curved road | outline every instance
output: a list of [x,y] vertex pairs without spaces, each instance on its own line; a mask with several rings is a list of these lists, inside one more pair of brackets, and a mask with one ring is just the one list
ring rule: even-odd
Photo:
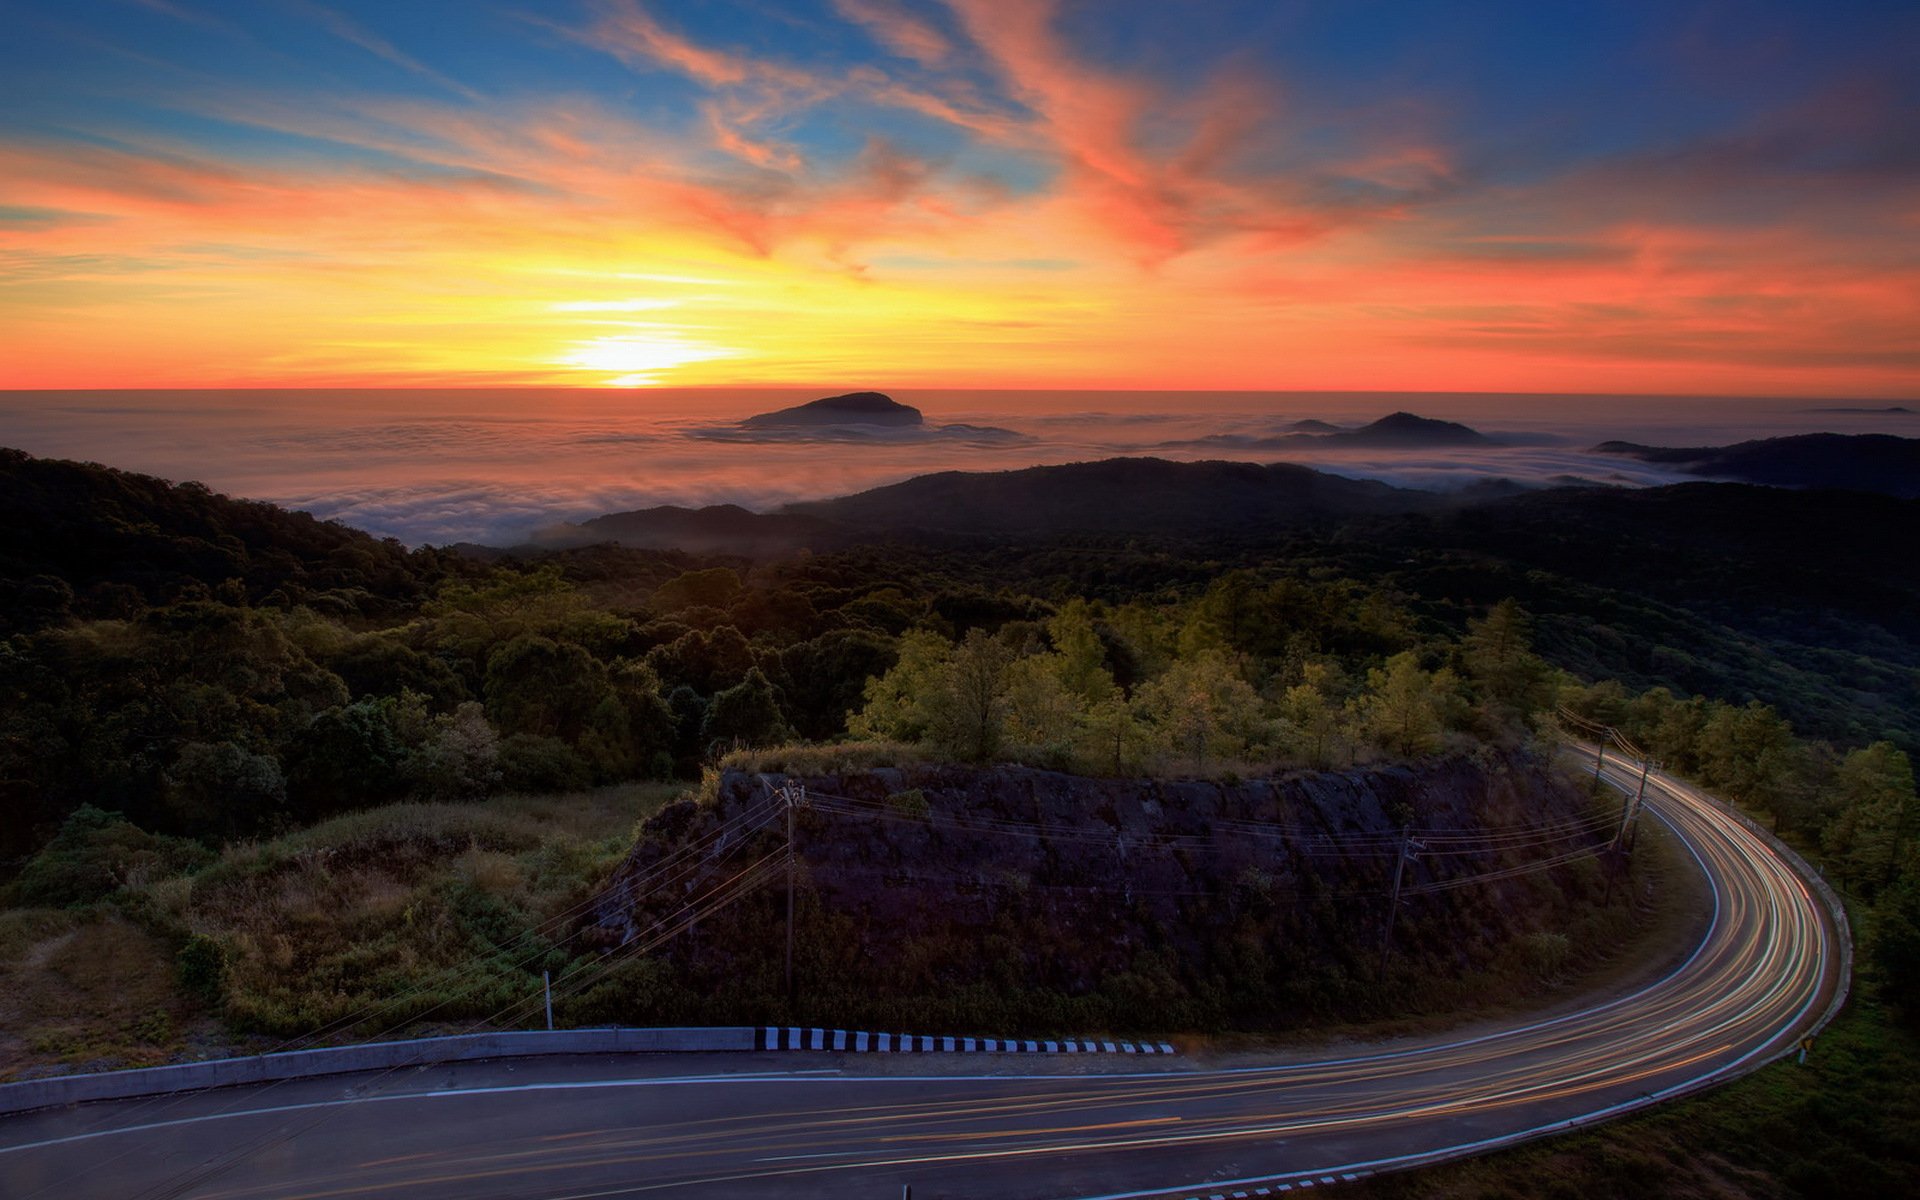
[[957,1197],[1162,1197],[1276,1194],[1381,1168],[1470,1153],[1594,1120],[1728,1078],[1786,1052],[1825,1012],[1843,981],[1843,939],[1814,890],[1759,835],[1682,783],[1654,775],[1647,805],[1697,860],[1711,887],[1714,911],[1690,957],[1663,977],[1583,1011],[1371,1046],[1363,1053],[1306,1053],[1252,1068],[1200,1069],[1182,1061],[1123,1060],[1132,1071],[1079,1059],[749,1054],[475,1064],[223,1090],[167,1100],[103,1103],[0,1120],[0,1191],[12,1198],[187,1196],[241,1200],[367,1196],[600,1198],[621,1196],[832,1197]]

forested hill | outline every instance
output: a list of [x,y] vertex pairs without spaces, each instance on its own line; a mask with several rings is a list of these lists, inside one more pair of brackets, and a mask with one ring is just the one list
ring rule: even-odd
[[1920,498],[1920,439],[1877,434],[1855,435],[1819,433],[1748,441],[1725,447],[1657,447],[1619,441],[1602,443],[1595,450],[1677,467],[1690,474],[1777,486],[1870,491],[1903,498]]
[[71,611],[90,616],[122,616],[146,604],[160,604],[224,588],[229,598],[251,603],[299,604],[340,613],[388,614],[416,605],[449,568],[449,559],[433,551],[410,552],[399,543],[266,503],[232,499],[192,482],[181,484],[89,463],[38,458],[0,447],[0,631],[36,627]]
[[1204,536],[1241,533],[1367,514],[1434,511],[1447,503],[1434,493],[1397,488],[1377,481],[1350,479],[1291,464],[1260,464],[1218,461],[1188,463],[1152,458],[1115,459],[996,472],[941,472],[839,498],[791,505],[785,510],[863,528],[1021,534],[1025,537],[1093,533]]

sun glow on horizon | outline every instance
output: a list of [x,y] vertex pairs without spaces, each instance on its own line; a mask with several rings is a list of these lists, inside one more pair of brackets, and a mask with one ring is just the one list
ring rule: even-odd
[[643,331],[603,336],[576,343],[555,361],[557,365],[589,371],[615,373],[601,381],[604,386],[621,387],[655,386],[662,382],[661,374],[691,363],[736,357],[743,352],[736,349],[694,341],[668,326],[652,326]]
[[[422,69],[402,68],[273,7],[218,3],[203,21],[176,7],[28,0],[97,17],[86,39],[31,19],[0,60],[24,101],[0,112],[0,387],[800,385],[857,377],[894,386],[1523,391],[1909,397],[1920,393],[1920,260],[1888,250],[1912,243],[1920,186],[1900,147],[1920,115],[1911,76],[1882,51],[1903,38],[1868,11],[1818,19],[1825,51],[1810,49],[1791,13],[1745,23],[1682,8],[1603,22],[1580,47],[1530,5],[1472,31],[1407,4],[1355,60],[1349,17],[1330,11],[1278,36],[1262,4],[1220,0],[1209,22],[1118,0],[1099,17],[1052,0],[912,0],[857,5],[795,0],[805,19],[775,30],[759,9],[611,0],[554,9],[546,41],[506,13],[462,22],[462,41],[435,40],[433,13],[339,0]],[[1677,49],[1640,67],[1661,85],[1597,108],[1584,98],[1665,37]],[[1771,63],[1732,80],[1679,50],[1707,40]],[[1405,65],[1435,58],[1467,68],[1456,83],[1415,89]],[[1517,114],[1568,130],[1543,142]],[[298,67],[270,47],[306,38]],[[1530,73],[1552,46],[1554,86]]]

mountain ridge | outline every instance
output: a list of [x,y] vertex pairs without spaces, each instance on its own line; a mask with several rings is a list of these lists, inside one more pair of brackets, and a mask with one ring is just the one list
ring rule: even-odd
[[1688,474],[1771,486],[1842,489],[1873,492],[1905,499],[1920,498],[1920,438],[1905,438],[1894,435],[1815,433],[1745,441],[1721,447],[1659,447],[1624,441],[1608,441],[1592,447],[1594,452],[1633,458],[1644,462],[1673,466]]

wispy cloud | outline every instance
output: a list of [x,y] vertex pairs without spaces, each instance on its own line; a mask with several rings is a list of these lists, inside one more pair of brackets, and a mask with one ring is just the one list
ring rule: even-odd
[[[1553,388],[1910,394],[1920,383],[1909,330],[1920,325],[1920,113],[1909,81],[1875,56],[1815,71],[1796,56],[1764,60],[1792,84],[1639,126],[1580,111],[1600,134],[1545,154],[1558,114],[1485,113],[1420,72],[1308,63],[1172,8],[965,0],[840,0],[773,28],[713,6],[598,0],[580,14],[513,21],[476,9],[457,49],[355,0],[222,8],[191,0],[126,0],[128,17],[174,29],[151,43],[49,11],[27,24],[38,59],[0,62],[36,75],[32,103],[0,127],[0,346],[13,384],[467,381],[707,382],[859,377],[893,381],[1097,386]],[[1156,56],[1123,37],[1137,23],[1179,46]]]

